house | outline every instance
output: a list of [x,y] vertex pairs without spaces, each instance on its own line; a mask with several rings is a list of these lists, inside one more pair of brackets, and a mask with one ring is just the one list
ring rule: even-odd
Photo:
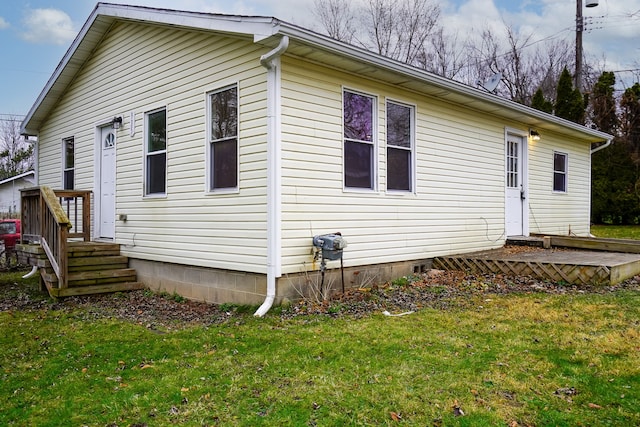
[[[360,286],[371,280],[384,280],[423,270],[435,256],[502,247],[507,236],[539,233],[588,235],[589,231],[591,144],[610,142],[611,136],[544,113],[270,17],[233,16],[98,3],[22,123],[22,133],[38,136],[39,184],[55,188],[92,189],[92,239],[116,242],[147,286],[210,302],[263,303],[257,314],[264,314],[275,300],[301,295],[316,279],[320,265],[313,255],[312,237],[339,231],[348,243],[342,259],[347,286]],[[328,274],[336,278],[340,261],[327,261]]]
[[29,171],[1,181],[0,182],[0,212],[3,217],[10,217],[19,212],[20,202],[20,189],[34,186],[36,181],[34,171]]

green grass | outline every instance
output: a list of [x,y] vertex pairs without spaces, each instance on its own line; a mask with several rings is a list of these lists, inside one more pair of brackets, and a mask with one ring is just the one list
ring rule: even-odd
[[[112,319],[93,319],[80,309],[60,311],[50,309],[0,312],[0,425],[57,426],[206,425],[287,426],[388,425],[505,426],[515,421],[519,425],[640,425],[640,296],[637,291],[623,290],[599,294],[566,294],[480,295],[460,308],[443,311],[426,309],[405,317],[386,317],[376,313],[364,318],[300,317],[286,321],[272,313],[262,320],[241,314],[225,324],[159,333],[140,325]],[[452,408],[457,404],[465,414],[457,417]]]
[[591,225],[591,233],[597,237],[608,238],[629,239],[633,239],[640,240],[640,226],[630,225],[631,226],[613,225]]

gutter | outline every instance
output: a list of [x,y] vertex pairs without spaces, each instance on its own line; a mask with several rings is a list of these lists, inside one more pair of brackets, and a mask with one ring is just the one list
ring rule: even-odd
[[606,143],[599,146],[591,150],[590,153],[592,155],[597,152],[608,147],[612,144],[613,140],[610,138],[611,139],[607,139]]
[[281,276],[281,219],[282,215],[281,204],[281,90],[280,57],[287,49],[289,45],[289,37],[285,35],[281,39],[279,44],[276,48],[261,56],[260,61],[261,65],[267,69],[267,294],[264,301],[253,315],[257,317],[263,317],[269,310],[273,304],[276,294],[276,279]]

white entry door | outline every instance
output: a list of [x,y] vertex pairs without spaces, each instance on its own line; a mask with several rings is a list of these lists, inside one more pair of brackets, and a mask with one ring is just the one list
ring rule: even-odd
[[526,171],[525,167],[526,163],[526,138],[508,133],[506,143],[506,204],[505,208],[506,236],[516,236],[529,234],[525,231],[526,200],[526,193],[525,182]]
[[98,237],[112,239],[115,237],[115,194],[116,158],[115,154],[116,150],[116,137],[112,124],[101,128],[100,170],[100,178],[99,182],[100,186],[100,195],[99,230]]

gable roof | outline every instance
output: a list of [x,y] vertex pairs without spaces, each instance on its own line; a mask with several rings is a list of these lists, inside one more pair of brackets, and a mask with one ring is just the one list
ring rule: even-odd
[[514,102],[487,92],[345,43],[271,17],[229,15],[182,11],[107,3],[98,3],[48,81],[23,121],[21,129],[22,134],[36,135],[43,122],[63,95],[69,85],[112,26],[118,21],[133,21],[215,33],[250,39],[269,48],[275,48],[282,36],[288,36],[290,41],[286,53],[410,90],[435,97],[479,111],[518,121],[536,129],[551,130],[593,143],[611,140],[612,136]]

